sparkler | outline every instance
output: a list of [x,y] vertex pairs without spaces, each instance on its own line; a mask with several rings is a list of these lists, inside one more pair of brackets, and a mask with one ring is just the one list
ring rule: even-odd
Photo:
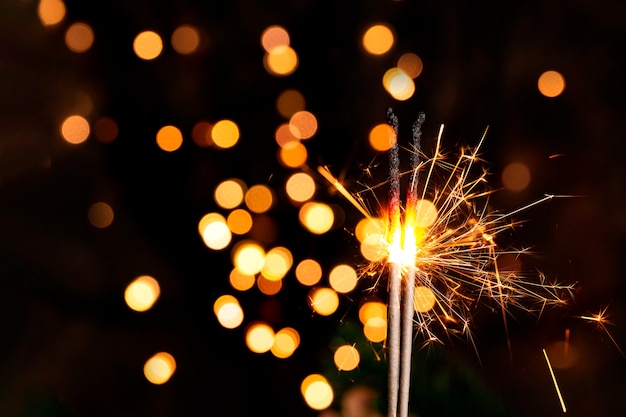
[[[389,370],[388,417],[407,417],[408,411],[413,326],[424,337],[425,343],[442,342],[434,327],[440,327],[446,335],[464,335],[477,352],[470,327],[472,316],[481,303],[500,310],[510,356],[511,350],[507,318],[513,307],[540,315],[547,306],[564,304],[567,296],[572,297],[573,286],[548,281],[541,272],[535,277],[526,275],[517,268],[506,267],[499,257],[510,254],[517,260],[528,251],[501,247],[497,242],[505,231],[510,231],[520,224],[512,218],[522,211],[552,199],[555,195],[547,195],[527,205],[506,213],[491,210],[488,199],[493,191],[487,187],[487,171],[481,168],[478,153],[486,135],[486,131],[475,148],[461,148],[457,159],[450,161],[441,151],[442,125],[438,134],[434,154],[429,157],[422,152],[420,141],[423,113],[413,127],[413,148],[411,152],[410,171],[400,172],[398,120],[390,109],[387,120],[396,134],[396,141],[389,153],[389,198],[387,208],[379,217],[385,226],[379,245],[381,256],[364,268],[363,275],[381,274],[388,270],[388,335],[387,339]],[[324,166],[317,170],[367,218],[374,218],[360,201],[364,200],[360,194],[351,195]],[[402,207],[400,195],[400,181],[408,173],[409,177],[406,204]],[[417,182],[422,171],[425,175],[424,181]]]

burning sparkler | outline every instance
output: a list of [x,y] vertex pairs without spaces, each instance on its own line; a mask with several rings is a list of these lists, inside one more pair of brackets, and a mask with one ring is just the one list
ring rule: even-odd
[[[506,317],[514,306],[540,315],[546,306],[565,304],[565,294],[570,296],[574,286],[548,282],[541,273],[536,279],[503,265],[500,257],[504,255],[521,256],[526,250],[502,248],[497,244],[500,234],[519,225],[512,217],[524,210],[554,198],[549,195],[511,212],[501,213],[491,210],[488,203],[492,191],[487,186],[487,172],[479,166],[479,150],[485,134],[474,149],[461,149],[457,161],[449,161],[440,149],[443,126],[439,130],[434,155],[428,158],[421,150],[421,128],[424,118],[422,113],[413,127],[413,141],[409,172],[400,172],[398,133],[398,120],[390,109],[387,122],[394,128],[396,140],[389,154],[389,197],[387,209],[379,218],[385,226],[379,237],[377,259],[365,267],[364,274],[380,274],[388,270],[389,299],[388,304],[389,416],[408,416],[411,355],[414,325],[427,343],[441,341],[434,327],[440,326],[445,333],[465,335],[474,346],[470,325],[475,308],[481,304],[496,304],[501,313],[507,341],[511,350]],[[363,197],[351,195],[324,166],[318,171],[369,219],[374,218],[360,202]],[[405,205],[401,203],[400,182],[407,173],[409,177]],[[425,177],[423,181],[418,181],[422,171]]]

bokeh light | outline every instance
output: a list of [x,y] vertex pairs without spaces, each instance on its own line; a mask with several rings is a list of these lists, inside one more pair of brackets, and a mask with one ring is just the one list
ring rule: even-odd
[[275,139],[277,144],[282,148],[287,144],[291,142],[297,142],[300,140],[294,136],[289,126],[289,123],[284,123],[279,125],[275,132]]
[[236,268],[234,268],[229,275],[229,282],[233,288],[239,291],[246,291],[252,288],[256,281],[255,276],[246,274],[243,273]]
[[387,335],[387,320],[379,317],[375,317],[368,319],[363,328],[363,332],[365,337],[370,341],[375,343],[379,343],[385,340]]
[[214,199],[219,206],[225,209],[232,209],[240,205],[243,201],[246,190],[246,185],[242,180],[234,178],[232,179],[224,180],[215,188],[214,195]]
[[144,60],[152,60],[158,57],[163,52],[163,43],[160,35],[153,31],[143,31],[136,36],[133,43],[133,50],[138,57]]
[[283,165],[289,168],[297,168],[302,166],[306,162],[308,155],[306,148],[303,144],[296,140],[285,143],[279,150],[279,162]]
[[267,211],[272,207],[274,200],[273,194],[272,190],[268,187],[264,185],[259,184],[251,187],[245,194],[245,203],[249,210],[255,213],[263,213]]
[[252,217],[249,212],[243,209],[237,209],[229,213],[227,217],[227,224],[232,233],[239,235],[243,235],[249,232],[253,225],[253,221]]
[[553,367],[557,369],[567,369],[576,365],[580,359],[580,352],[577,345],[568,340],[564,341],[560,340],[549,344],[546,350],[550,359],[550,362]]
[[171,43],[174,50],[179,54],[186,55],[196,52],[200,44],[200,35],[197,29],[193,25],[184,24],[176,28],[172,34],[171,39]]
[[422,73],[423,69],[423,64],[421,58],[417,55],[413,53],[409,52],[403,54],[398,60],[397,67],[404,71],[408,76],[414,79],[418,77]]
[[66,8],[64,2],[61,0],[40,0],[37,9],[37,14],[41,22],[45,26],[51,26],[55,25],[59,23],[64,19],[66,12]]
[[181,131],[176,126],[168,125],[163,127],[157,132],[156,137],[156,141],[159,148],[163,150],[168,152],[172,152],[178,150],[181,146],[183,142],[183,136]]
[[282,280],[272,280],[268,279],[262,275],[259,275],[256,282],[258,288],[261,293],[267,296],[272,296],[278,294],[282,288]]
[[104,116],[97,119],[95,123],[93,128],[94,134],[97,140],[103,143],[110,143],[114,141],[117,137],[119,133],[119,129],[117,123],[113,118]]
[[369,137],[369,143],[372,148],[377,151],[382,152],[388,151],[395,144],[397,139],[394,129],[388,124],[384,123],[385,124],[379,124],[375,126],[370,130]]
[[390,69],[384,74],[382,82],[385,89],[393,98],[399,101],[405,101],[412,97],[415,91],[415,84],[412,78],[400,68],[395,67]]
[[143,312],[149,310],[154,305],[160,294],[160,287],[156,279],[147,275],[142,275],[133,280],[126,288],[124,295],[125,302],[133,311]]
[[309,407],[315,410],[323,410],[327,408],[332,404],[334,397],[334,393],[331,386],[325,377],[319,374],[311,374],[306,377],[301,384],[301,392],[306,403]]
[[435,294],[429,287],[423,286],[416,286],[414,294],[414,307],[417,313],[424,313],[430,311],[434,307],[436,300]]
[[304,110],[305,106],[305,100],[303,95],[298,90],[292,89],[287,89],[280,93],[276,101],[276,106],[278,113],[282,116],[286,118],[290,118],[296,112]]
[[316,284],[321,280],[322,274],[322,269],[319,263],[312,259],[304,259],[297,264],[295,272],[297,280],[302,284],[308,286],[312,286]]
[[337,292],[331,288],[323,287],[312,288],[308,296],[309,306],[318,314],[324,316],[328,316],[334,313],[337,309],[339,305],[339,298]]
[[359,318],[360,322],[364,325],[372,318],[378,318],[387,321],[387,308],[386,304],[380,301],[370,301],[372,300],[362,303],[359,309]]
[[285,187],[288,197],[295,202],[304,202],[312,198],[315,193],[316,188],[314,179],[307,173],[300,172],[291,175],[286,182]]
[[290,43],[290,37],[287,31],[284,27],[277,25],[267,27],[262,33],[261,36],[261,44],[264,50],[269,53],[270,52],[277,47],[282,46],[288,46]]
[[105,202],[97,202],[89,207],[87,215],[89,221],[91,225],[95,227],[100,229],[105,228],[111,225],[114,219],[114,214],[113,210],[110,205]]
[[268,324],[261,322],[254,322],[249,325],[246,331],[245,337],[246,345],[252,352],[259,353],[264,353],[270,350],[274,344],[275,334],[273,330]]
[[519,162],[514,162],[507,165],[504,169],[501,176],[502,181],[505,188],[511,191],[518,192],[522,191],[527,188],[531,180],[531,174],[529,169],[526,164]]
[[241,241],[233,249],[233,264],[241,273],[248,275],[255,275],[261,271],[265,262],[265,251],[260,245],[252,241]]
[[331,271],[329,275],[329,283],[332,288],[339,293],[348,293],[353,290],[356,286],[358,278],[357,273],[354,268],[349,265],[345,264],[341,264],[334,267]]
[[394,35],[390,27],[384,24],[376,24],[367,29],[362,38],[362,45],[367,52],[373,55],[381,55],[386,53],[393,47],[394,41]]
[[237,125],[234,121],[226,119],[219,121],[215,123],[211,130],[211,138],[214,144],[218,147],[224,149],[231,148],[239,141],[240,135],[239,127]]
[[327,232],[331,229],[334,222],[334,214],[330,206],[326,204],[317,202],[307,202],[299,209],[299,221],[309,232],[316,234],[322,234]]
[[176,369],[176,363],[174,357],[170,354],[166,352],[159,352],[147,360],[144,366],[144,375],[149,382],[156,385],[160,385],[166,383],[172,376]]
[[272,354],[279,358],[287,358],[291,356],[295,351],[298,347],[300,343],[300,336],[296,329],[290,327],[286,327],[276,332],[274,339],[274,343],[271,349]]
[[359,365],[360,359],[360,355],[356,347],[352,345],[347,344],[339,347],[335,352],[333,357],[335,365],[339,371],[350,371],[355,369]]
[[214,250],[219,250],[223,249],[229,245],[232,239],[232,235],[224,216],[218,213],[212,212],[214,213],[208,213],[201,218],[198,225],[198,230],[206,246]]
[[559,96],[564,91],[565,87],[565,80],[562,74],[557,71],[552,70],[542,73],[539,77],[537,85],[540,92],[543,95],[550,98]]
[[94,34],[92,28],[87,24],[82,22],[78,22],[73,24],[66,30],[65,39],[66,46],[72,51],[78,53],[83,53],[90,49],[94,41]]
[[310,111],[302,110],[298,111],[292,115],[289,121],[289,127],[292,133],[296,138],[301,139],[309,139],[316,133],[318,126],[317,119]]
[[191,132],[191,136],[193,141],[197,146],[202,147],[206,147],[215,145],[211,136],[211,133],[213,126],[210,122],[202,120],[196,123],[193,127]]
[[61,134],[64,140],[72,144],[79,144],[87,140],[89,136],[90,132],[90,127],[88,122],[83,116],[77,115],[72,115],[64,120],[61,126]]
[[267,71],[271,74],[279,76],[285,76],[293,73],[298,68],[298,56],[294,49],[287,45],[279,45],[266,54],[264,58],[264,65]]
[[416,202],[414,210],[415,210],[416,214],[414,222],[415,227],[424,229],[429,227],[434,224],[436,220],[438,215],[438,211],[435,205],[429,200],[421,199]]
[[221,326],[228,329],[234,329],[242,324],[244,317],[244,313],[238,300],[234,296],[226,294],[218,297],[213,306],[213,310]]
[[266,279],[274,281],[282,279],[293,265],[293,257],[291,252],[288,248],[279,246],[271,249],[265,254],[265,261],[261,273]]

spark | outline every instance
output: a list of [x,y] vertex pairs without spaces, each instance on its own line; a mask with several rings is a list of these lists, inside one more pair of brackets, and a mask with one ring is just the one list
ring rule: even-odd
[[546,351],[545,349],[542,349],[549,370],[559,399],[563,412],[564,413],[568,412],[558,384],[552,367]]
[[622,356],[622,357],[626,358],[626,356],[623,351],[620,347],[616,340],[606,326],[613,324],[609,319],[608,310],[608,306],[606,306],[597,313],[593,314],[579,316],[577,317],[586,321],[595,323],[600,331],[607,335],[613,344]]

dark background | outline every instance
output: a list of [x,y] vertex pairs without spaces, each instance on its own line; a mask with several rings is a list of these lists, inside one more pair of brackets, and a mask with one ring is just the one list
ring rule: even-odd
[[[518,232],[519,246],[532,247],[538,255],[535,266],[554,279],[577,284],[576,298],[565,308],[549,311],[538,321],[523,314],[511,322],[512,362],[498,313],[478,314],[475,331],[480,361],[470,346],[457,340],[416,353],[413,397],[417,415],[481,415],[553,416],[562,414],[541,349],[563,338],[567,328],[581,359],[572,367],[556,371],[570,416],[619,415],[626,412],[626,360],[619,350],[625,342],[624,276],[625,186],[623,128],[625,88],[626,4],[617,0],[474,2],[452,1],[171,1],[66,1],[68,15],[58,26],[44,28],[36,16],[36,0],[3,0],[0,15],[0,416],[316,415],[303,402],[298,385],[308,373],[322,372],[337,383],[337,396],[352,383],[384,380],[384,370],[369,357],[347,377],[331,369],[332,345],[337,340],[354,340],[350,323],[360,294],[343,297],[338,313],[326,318],[313,315],[306,303],[306,292],[289,273],[282,293],[270,298],[254,290],[239,295],[248,322],[257,319],[297,327],[303,342],[291,359],[253,354],[244,346],[243,327],[229,331],[219,326],[211,309],[218,295],[235,292],[228,285],[229,253],[207,250],[197,232],[197,221],[207,212],[217,210],[212,191],[224,178],[239,177],[249,185],[262,183],[279,190],[291,171],[277,163],[273,130],[284,121],[274,108],[277,95],[286,88],[299,89],[320,124],[316,136],[308,141],[309,166],[328,165],[353,187],[370,161],[385,162],[367,147],[368,129],[384,120],[386,106],[393,105],[405,129],[421,110],[426,112],[425,136],[433,138],[441,122],[446,124],[445,147],[476,143],[487,126],[491,127],[483,149],[493,188],[501,187],[500,172],[511,161],[522,161],[531,168],[532,182],[523,193],[500,192],[493,199],[494,206],[508,211],[549,194],[578,196],[557,199],[522,213],[527,222]],[[312,236],[299,227],[296,210],[281,193],[266,219],[272,226],[266,244],[289,246],[296,260],[313,255],[327,269],[340,262],[360,263],[357,245],[349,232],[359,215],[319,178],[318,198],[345,208],[345,223],[324,236]],[[60,122],[76,108],[77,90],[90,94],[94,104],[89,121],[108,115],[116,120],[121,131],[114,143],[104,144],[91,137],[81,145],[68,145],[59,135]],[[297,71],[288,77],[271,76],[263,69],[260,33],[274,23],[287,28],[300,61]],[[403,52],[417,52],[425,64],[413,98],[396,103],[382,90],[381,77]],[[242,131],[237,147],[223,151],[195,146],[189,135],[196,121],[234,119]],[[126,307],[122,293],[129,282],[142,273],[156,277],[161,285],[161,297],[150,311],[136,314]],[[382,21],[392,24],[397,36],[394,48],[381,58],[365,54],[359,42],[367,26]],[[144,360],[163,349],[177,358],[177,371],[165,386],[153,386],[142,375]],[[171,32],[184,22],[203,29],[202,50],[191,56],[177,55],[168,44]],[[86,21],[95,31],[95,44],[84,55],[68,51],[63,39],[65,29],[75,21]],[[155,61],[143,62],[132,52],[132,39],[147,28],[163,36],[166,50]],[[563,95],[550,99],[538,94],[537,77],[550,68],[562,72],[567,84]],[[155,145],[156,130],[167,124],[179,126],[186,138],[180,150],[164,153]],[[116,213],[112,226],[95,230],[86,219],[87,208],[96,201],[108,201]],[[611,335],[576,317],[606,308],[616,326],[608,326]]]

